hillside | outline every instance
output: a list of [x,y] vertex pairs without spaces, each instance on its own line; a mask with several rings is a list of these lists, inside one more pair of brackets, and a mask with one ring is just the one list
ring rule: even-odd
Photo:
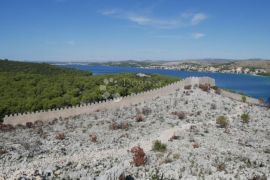
[[181,179],[255,179],[266,180],[270,173],[270,140],[270,113],[266,108],[252,105],[230,99],[214,93],[214,91],[206,92],[198,89],[186,90],[181,88],[172,93],[120,109],[101,109],[88,115],[83,115],[72,118],[55,120],[48,123],[37,122],[26,127],[18,126],[14,129],[0,131],[0,160],[0,176],[9,179],[87,179],[91,180],[116,179],[149,179],[153,180],[162,179],[176,180]]
[[139,77],[134,74],[123,74],[105,75],[93,76],[88,72],[71,69],[65,69],[46,64],[29,63],[8,61],[0,61],[0,121],[6,115],[10,114],[49,109],[76,105],[81,103],[92,102],[114,97],[114,95],[126,95],[143,91],[163,86],[178,80],[178,78],[160,76],[158,75],[153,75],[145,77]]

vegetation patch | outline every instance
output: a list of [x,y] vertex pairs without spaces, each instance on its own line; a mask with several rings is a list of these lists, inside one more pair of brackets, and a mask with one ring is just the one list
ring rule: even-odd
[[157,140],[153,142],[153,146],[152,149],[157,152],[165,152],[167,149],[167,145],[162,143],[160,142],[162,141]]
[[128,130],[129,129],[129,125],[128,122],[124,122],[118,123],[114,121],[113,121],[111,125],[110,126],[111,131],[112,130],[116,130],[121,129]]
[[133,161],[134,165],[138,167],[139,166],[141,166],[145,165],[146,161],[146,159],[144,151],[140,146],[136,146],[131,149],[131,153],[133,153]]
[[181,119],[181,120],[186,118],[186,113],[182,111],[178,112],[172,112],[172,115],[175,115],[179,118],[177,119]]
[[64,140],[65,138],[65,134],[63,133],[59,133],[54,137],[58,140]]
[[249,123],[250,117],[248,113],[243,113],[241,116],[242,121],[245,123]]
[[229,124],[229,119],[228,121],[227,117],[223,116],[219,116],[216,120],[216,124],[220,127],[223,128],[227,128]]
[[142,114],[138,114],[135,119],[136,119],[136,122],[142,122],[144,120],[144,116]]
[[246,96],[242,96],[242,98],[241,96],[242,102],[246,102],[247,98],[246,100]]
[[[91,72],[83,71],[67,68],[62,68],[57,66],[41,63],[31,63],[0,60],[0,123],[6,114],[7,115],[18,113],[30,112],[78,105],[82,103],[89,103],[114,98],[114,94],[119,94],[120,96],[124,96],[165,86],[179,80],[179,78],[166,76],[154,75],[143,77],[139,77],[134,74],[128,73],[92,76]],[[105,92],[108,92],[108,96],[104,97],[104,90],[100,87],[105,87]],[[105,83],[105,79],[110,80]]]
[[209,92],[211,87],[210,86],[209,84],[199,84],[199,87],[202,91]]

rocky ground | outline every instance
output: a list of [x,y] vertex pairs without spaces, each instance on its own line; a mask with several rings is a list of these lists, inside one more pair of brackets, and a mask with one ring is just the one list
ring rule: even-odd
[[[190,90],[179,89],[174,93],[167,96],[156,98],[150,101],[120,109],[112,110],[101,109],[97,112],[68,119],[59,119],[49,123],[38,122],[34,124],[28,124],[26,128],[18,125],[15,129],[5,128],[0,129],[0,179],[121,179],[211,179],[248,179],[265,180],[270,177],[270,111],[266,108],[235,101],[212,92],[205,92],[197,88]],[[220,116],[224,116],[222,124],[217,124],[216,119]],[[155,140],[160,140],[161,144],[152,145]],[[241,118],[243,113],[248,114],[248,118]]]

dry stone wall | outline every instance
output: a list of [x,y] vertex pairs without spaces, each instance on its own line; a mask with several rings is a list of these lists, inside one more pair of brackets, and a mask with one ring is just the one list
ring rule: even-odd
[[167,95],[174,92],[176,89],[184,87],[185,85],[206,84],[210,84],[211,86],[215,86],[215,80],[211,78],[207,77],[191,77],[171,84],[164,87],[151,90],[132,95],[127,96],[116,99],[106,100],[94,103],[80,105],[72,107],[68,107],[57,109],[53,109],[45,111],[44,110],[35,112],[31,112],[20,114],[16,114],[8,116],[5,116],[4,120],[4,124],[9,124],[13,125],[22,124],[24,125],[28,122],[34,122],[39,120],[42,121],[49,121],[60,118],[67,118],[76,116],[84,114],[89,114],[98,110],[102,109],[106,109],[121,108],[132,104],[136,104],[161,96]]

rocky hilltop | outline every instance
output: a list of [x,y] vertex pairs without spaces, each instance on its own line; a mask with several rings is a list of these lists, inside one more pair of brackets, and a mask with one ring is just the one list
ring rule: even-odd
[[166,96],[158,97],[149,101],[119,109],[100,109],[93,113],[66,119],[56,119],[51,122],[43,122],[29,123],[24,126],[10,127],[6,125],[1,127],[0,134],[0,179],[121,179],[217,179],[266,179],[270,177],[270,114],[268,109],[233,100],[217,94],[212,90],[206,92],[196,88],[187,89],[181,88]]

